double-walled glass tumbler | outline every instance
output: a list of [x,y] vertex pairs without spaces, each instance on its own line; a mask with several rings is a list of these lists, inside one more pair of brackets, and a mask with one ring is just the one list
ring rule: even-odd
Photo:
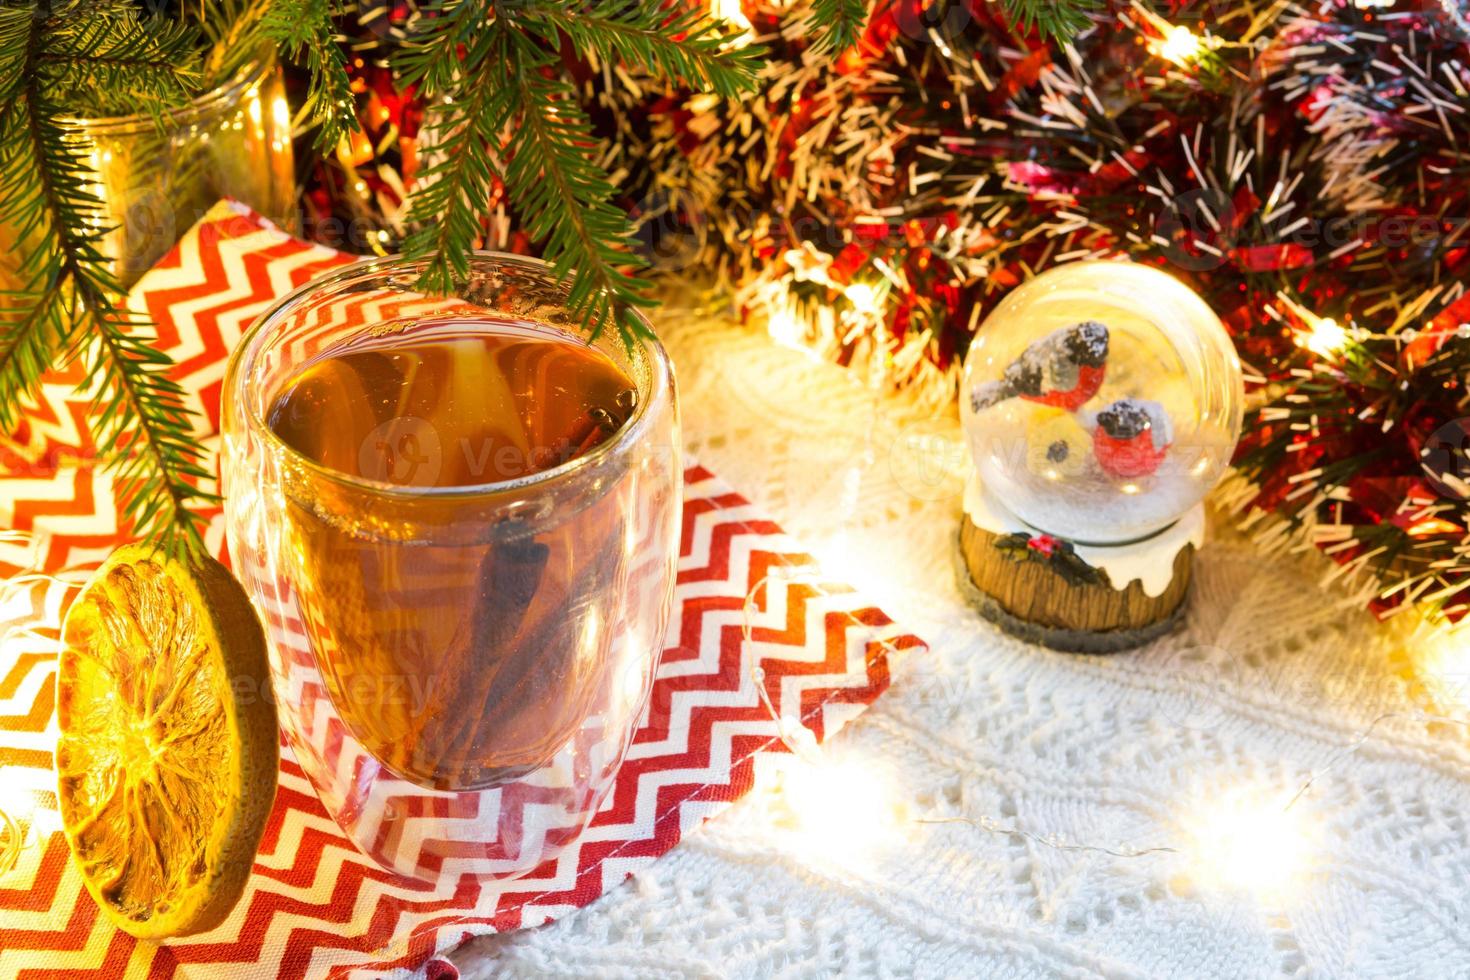
[[232,356],[224,387],[223,484],[231,560],[256,602],[270,636],[275,693],[289,743],[327,809],[358,847],[388,869],[420,880],[514,878],[557,856],[582,830],[607,795],[645,707],[668,619],[676,558],[681,475],[675,393],[668,357],[651,335],[626,346],[612,332],[588,342],[566,307],[566,290],[541,262],[484,252],[474,259],[470,282],[453,298],[425,296],[414,287],[423,265],[401,259],[359,263],[310,283],[262,315]]

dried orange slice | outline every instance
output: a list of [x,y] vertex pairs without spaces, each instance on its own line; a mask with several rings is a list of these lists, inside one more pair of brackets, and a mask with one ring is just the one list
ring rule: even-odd
[[89,892],[120,928],[144,940],[206,932],[224,920],[243,891],[274,795],[278,766],[277,727],[262,630],[243,590],[224,567],[211,559],[180,561],[136,544],[115,551],[71,606],[64,625],[57,691],[60,737],[56,754],[59,805],[66,835]]

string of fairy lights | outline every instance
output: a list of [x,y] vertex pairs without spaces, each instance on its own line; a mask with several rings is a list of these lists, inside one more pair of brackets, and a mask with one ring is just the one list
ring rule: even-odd
[[[1306,882],[1320,847],[1319,818],[1306,805],[1312,790],[1365,747],[1384,724],[1396,721],[1470,728],[1470,717],[1396,707],[1375,715],[1296,786],[1287,790],[1252,781],[1211,789],[1208,800],[1181,801],[1174,827],[1165,829],[1165,842],[1139,846],[1120,841],[1102,842],[1031,829],[1017,820],[984,813],[918,815],[906,802],[914,790],[887,761],[831,752],[808,726],[811,717],[796,717],[773,702],[754,634],[769,583],[798,584],[819,596],[828,588],[816,565],[779,566],[752,586],[743,605],[742,638],[751,684],[775,724],[775,735],[785,749],[770,781],[799,859],[851,862],[855,856],[903,846],[918,827],[958,824],[993,837],[1021,840],[1053,852],[1131,861],[1157,857],[1184,861],[1196,885],[1252,895],[1269,902],[1286,901]],[[1462,633],[1439,633],[1421,646],[1423,677],[1436,683],[1438,696],[1459,706],[1467,703],[1463,680],[1470,675],[1470,639]],[[928,650],[899,650],[880,636],[873,641],[877,656],[895,663],[902,657],[924,656]]]
[[[742,608],[742,646],[750,684],[773,720],[776,736],[786,750],[758,772],[773,800],[776,840],[795,860],[849,862],[855,856],[911,845],[916,831],[948,825],[963,826],[992,837],[1020,840],[1062,854],[1132,861],[1154,858],[1184,862],[1197,883],[1274,901],[1287,899],[1309,877],[1317,847],[1317,819],[1305,804],[1313,788],[1352,759],[1390,720],[1467,727],[1470,717],[1396,707],[1377,714],[1291,791],[1248,782],[1212,792],[1207,804],[1181,800],[1175,827],[1161,829],[1162,841],[1141,846],[1119,841],[1100,842],[1031,829],[1019,819],[981,813],[920,813],[910,802],[914,789],[890,763],[821,745],[806,719],[782,711],[772,698],[755,634],[770,582],[797,585],[820,597],[828,588],[817,564],[776,568],[750,588]],[[82,574],[25,572],[0,584],[0,669],[9,669],[19,657],[56,651],[61,598],[80,585]],[[60,829],[53,795],[37,783],[34,771],[0,766],[0,879],[18,866],[27,847],[38,847]],[[1462,634],[1439,631],[1414,647],[1421,652],[1420,674],[1437,685],[1436,696],[1457,705],[1469,704],[1470,644]],[[891,667],[902,657],[925,657],[927,650],[902,650],[876,636],[874,656],[889,658]],[[31,536],[15,531],[3,533],[3,544],[23,547]],[[37,607],[38,596],[47,596],[44,609]]]

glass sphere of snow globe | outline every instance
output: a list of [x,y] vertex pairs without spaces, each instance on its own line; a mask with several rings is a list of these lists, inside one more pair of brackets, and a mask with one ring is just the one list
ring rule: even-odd
[[1088,261],[1059,266],[1014,290],[982,324],[966,357],[961,400],[966,433],[984,493],[1032,528],[1079,544],[1114,545],[1143,540],[1169,527],[1196,505],[1224,474],[1240,436],[1243,398],[1242,371],[1233,344],[1217,316],[1198,295],[1170,275],[1151,267],[1116,261]]

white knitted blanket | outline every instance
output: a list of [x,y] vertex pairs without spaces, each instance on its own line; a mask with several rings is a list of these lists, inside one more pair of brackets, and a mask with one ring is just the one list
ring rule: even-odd
[[[1054,654],[1009,640],[964,607],[952,579],[950,550],[966,463],[957,425],[865,391],[851,375],[705,317],[666,315],[664,328],[677,365],[689,449],[933,648],[911,657],[889,693],[830,745],[815,764],[751,795],[621,889],[546,928],[478,940],[454,956],[465,976],[753,977],[827,975],[1201,977],[1470,975],[1470,728],[1448,720],[1470,696],[1470,642],[1383,627],[1317,585],[1322,560],[1267,558],[1225,533],[1200,553],[1186,630],[1138,652],[1101,658]],[[802,805],[848,815],[839,835],[805,833]]]

